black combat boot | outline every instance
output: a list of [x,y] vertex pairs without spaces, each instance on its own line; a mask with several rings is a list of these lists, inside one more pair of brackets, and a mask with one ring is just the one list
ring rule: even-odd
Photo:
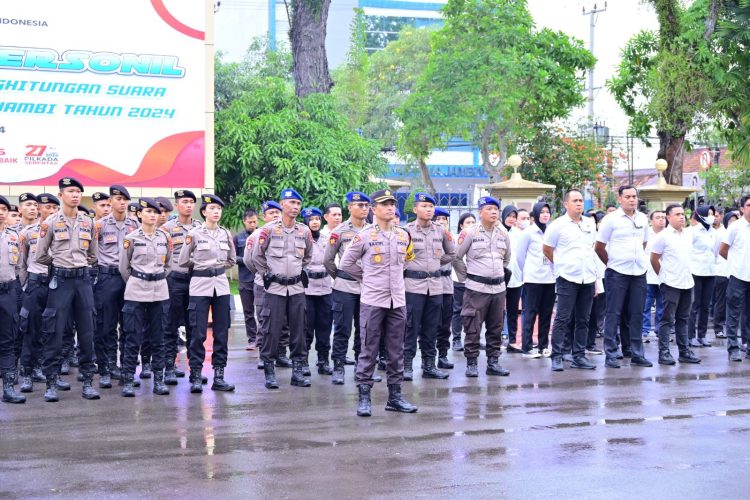
[[60,391],[67,391],[71,390],[71,384],[64,380],[59,376],[58,376],[56,380],[56,388]]
[[69,362],[70,366],[74,368],[78,368],[80,365],[79,359],[75,351],[75,349],[73,349],[73,350],[68,357]]
[[56,384],[56,381],[59,375],[54,375],[46,377],[46,390],[44,394],[44,400],[47,402],[58,402],[59,400]]
[[112,378],[110,373],[101,373],[99,376],[99,384],[98,384],[101,389],[107,389],[112,388]]
[[34,367],[31,374],[32,381],[37,382],[46,382],[47,379],[43,373],[41,367]]
[[460,335],[453,337],[452,348],[454,351],[459,352],[463,351],[464,349]]
[[275,374],[275,367],[273,362],[264,362],[265,387],[268,389],[278,389],[279,387]]
[[358,384],[359,393],[358,406],[357,411],[357,415],[361,417],[367,417],[371,416],[371,387],[366,384]]
[[454,364],[449,361],[447,357],[447,352],[440,352],[439,355],[438,360],[437,367],[441,369],[452,369],[454,368]]
[[290,368],[293,366],[292,361],[287,357],[285,353],[279,353],[276,359],[275,364],[277,367]]
[[200,370],[195,370],[191,369],[189,378],[190,384],[190,392],[196,394],[202,393],[202,376]]
[[406,413],[413,413],[417,412],[417,407],[403,399],[401,392],[401,384],[388,384],[389,395],[387,404],[384,410]]
[[29,393],[33,391],[33,382],[31,376],[31,369],[22,367],[20,373],[20,392],[25,393]]
[[93,375],[90,373],[84,374],[84,378],[82,388],[82,398],[90,400],[97,400],[101,398],[98,392],[94,390],[92,383],[93,379]]
[[477,358],[467,358],[467,363],[466,374],[465,372],[466,377],[474,378],[478,377],[478,362]]
[[153,373],[151,364],[147,362],[146,363],[142,363],[141,370],[139,376],[140,379],[149,379],[151,378]]
[[185,371],[180,370],[177,366],[175,362],[173,365],[174,366],[175,376],[178,378],[185,378],[186,374]]
[[310,387],[311,384],[309,379],[305,377],[304,372],[303,361],[293,361],[293,368],[291,380],[291,385],[301,387]]
[[70,365],[69,358],[65,357],[62,362],[60,370],[60,374],[63,375],[68,375],[70,372]]
[[377,369],[380,371],[385,371],[387,368],[387,359],[381,356],[378,358]]
[[224,379],[224,367],[214,367],[214,376],[213,383],[211,387],[212,390],[219,391],[229,392],[234,391],[235,387],[233,384],[227,383]]
[[311,372],[308,359],[306,359],[301,362],[302,363],[303,375],[307,377],[311,377]]
[[332,375],[333,371],[329,364],[328,357],[327,355],[324,357],[319,357],[316,364],[318,373],[324,375]]
[[3,392],[2,401],[5,402],[15,404],[21,404],[26,402],[26,397],[15,391],[14,385],[16,376],[14,371],[9,371],[4,373],[3,374]]
[[165,368],[164,381],[165,385],[178,385],[178,380],[175,371],[175,367],[174,363],[168,363]]
[[264,370],[264,362],[263,360],[259,360],[257,365],[257,369],[260,370]]
[[337,385],[344,385],[345,365],[343,360],[334,360],[334,367],[332,377],[332,384]]
[[488,357],[486,373],[488,375],[505,376],[509,376],[510,372],[502,367],[499,363],[499,357]]
[[449,376],[449,374],[440,370],[435,367],[435,361],[433,357],[424,357],[422,362],[423,376],[424,378],[439,379],[447,379]]
[[405,357],[404,361],[403,378],[404,381],[412,381],[413,379],[413,360],[411,359],[406,359]]
[[154,379],[152,392],[157,395],[168,395],[171,393],[164,382],[164,374],[163,370],[158,370],[153,372]]
[[109,373],[112,380],[120,380],[121,376],[121,370],[117,365],[116,363],[111,363],[109,367]]
[[121,381],[122,385],[121,394],[124,397],[134,397],[135,395],[134,386],[133,381],[134,379],[133,375],[121,373]]

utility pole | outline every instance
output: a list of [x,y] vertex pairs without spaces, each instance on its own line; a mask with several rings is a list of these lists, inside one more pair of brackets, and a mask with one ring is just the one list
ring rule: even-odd
[[[585,17],[587,14],[590,18],[590,26],[589,51],[594,55],[594,44],[596,21],[596,14],[607,10],[607,3],[605,0],[604,7],[599,9],[595,3],[592,9],[587,11],[583,6],[582,13]],[[593,132],[594,116],[594,91],[599,89],[599,87],[594,88],[594,68],[592,67],[588,73],[588,116]]]

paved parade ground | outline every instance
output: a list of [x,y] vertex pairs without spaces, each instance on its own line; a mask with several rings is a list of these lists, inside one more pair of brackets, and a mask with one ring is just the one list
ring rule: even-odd
[[[101,390],[101,401],[84,401],[80,396],[80,384],[70,375],[74,391],[62,393],[59,404],[43,403],[43,384],[37,384],[25,405],[0,405],[0,498],[33,498],[53,496],[83,498],[360,498],[364,497],[581,498],[741,498],[746,496],[746,472],[750,462],[750,362],[728,364],[724,346],[696,350],[703,364],[671,367],[604,369],[602,357],[592,356],[599,366],[595,371],[570,370],[552,374],[548,359],[526,360],[517,355],[503,355],[502,363],[512,371],[510,377],[488,379],[484,374],[485,356],[480,357],[480,378],[464,377],[465,361],[460,353],[449,353],[458,364],[448,381],[414,379],[404,384],[405,397],[420,407],[414,416],[383,411],[387,393],[384,383],[375,384],[372,418],[355,417],[357,391],[349,365],[345,387],[331,386],[329,377],[313,374],[310,390],[288,386],[291,369],[277,369],[282,389],[271,392],[263,387],[262,371],[256,369],[258,353],[244,351],[244,333],[236,313],[226,378],[237,385],[236,393],[189,394],[186,378],[167,397],[151,395],[149,380],[138,390],[136,399],[120,398],[118,389]],[[656,343],[646,345],[646,356],[656,362]]]

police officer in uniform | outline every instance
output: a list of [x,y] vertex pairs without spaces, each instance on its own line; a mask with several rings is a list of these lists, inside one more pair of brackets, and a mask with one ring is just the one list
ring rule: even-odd
[[[487,375],[506,376],[510,373],[499,364],[502,345],[502,329],[505,300],[506,269],[510,262],[510,239],[507,231],[498,222],[500,203],[497,199],[487,196],[479,199],[479,222],[468,229],[463,230],[459,236],[456,257],[454,263],[457,273],[466,277],[466,286],[462,311],[463,325],[465,333],[464,352],[467,359],[466,377],[478,377],[478,368],[479,342],[482,323],[486,326]],[[466,255],[466,264],[462,260]]]
[[230,306],[231,294],[225,270],[235,266],[236,253],[230,232],[219,224],[225,204],[218,196],[210,194],[202,194],[201,212],[205,221],[201,226],[190,231],[182,247],[178,263],[179,267],[192,269],[189,293],[188,320],[192,330],[189,348],[190,380],[190,393],[202,393],[202,377],[201,372],[205,356],[204,343],[206,339],[209,307],[212,311],[213,329],[213,344],[212,365],[215,371],[211,390],[222,391],[234,391],[235,385],[225,382],[224,373],[228,355],[228,332],[230,325]]
[[[118,326],[124,301],[125,284],[119,270],[119,258],[125,236],[138,228],[138,224],[127,217],[127,204],[131,197],[126,188],[120,185],[113,185],[108,189],[113,213],[96,222],[98,277],[95,287],[96,313],[97,328],[95,335],[96,358],[99,376],[99,388],[112,388],[111,378],[120,379],[120,372],[117,366],[118,342]],[[120,352],[124,344],[120,338]]]
[[92,194],[93,208],[95,216],[95,220],[100,220],[110,215],[112,211],[112,207],[110,202],[110,198],[108,194],[103,192],[95,192]]
[[[441,317],[438,329],[436,343],[438,355],[437,369],[451,369],[455,366],[448,360],[447,353],[451,346],[451,326],[454,288],[452,277],[452,261],[440,267],[442,287],[443,288],[442,299]],[[446,231],[450,232],[450,213],[446,210],[436,206],[435,211],[434,221]]]
[[0,371],[3,381],[3,402],[19,404],[25,402],[25,397],[15,391],[14,385],[16,378],[16,360],[14,342],[17,335],[18,314],[16,296],[17,292],[16,283],[21,264],[21,239],[16,231],[6,226],[6,221],[10,208],[10,202],[4,197],[0,195]]
[[387,353],[387,381],[389,393],[386,410],[407,413],[417,412],[417,407],[404,400],[401,393],[404,362],[404,336],[406,324],[406,306],[404,270],[407,262],[414,259],[409,232],[393,224],[396,199],[388,189],[374,192],[370,198],[373,204],[373,224],[355,236],[340,262],[339,268],[362,283],[360,317],[362,328],[362,349],[357,361],[356,374],[359,396],[357,416],[371,416],[371,391],[381,338],[385,335]]
[[407,325],[404,354],[404,380],[413,380],[412,361],[416,354],[417,342],[419,340],[422,362],[423,378],[447,379],[449,374],[438,369],[435,364],[437,352],[436,347],[437,333],[442,315],[443,291],[441,266],[448,264],[453,261],[455,254],[455,245],[451,235],[442,227],[433,222],[435,199],[427,193],[416,192],[414,196],[414,210],[416,220],[407,224],[406,229],[409,233],[414,250],[415,258],[407,263],[404,273],[406,289]]
[[329,235],[329,244],[326,250],[324,265],[330,276],[334,278],[332,298],[333,319],[334,323],[332,357],[334,364],[332,383],[336,385],[344,385],[344,368],[349,341],[352,331],[352,322],[354,322],[354,348],[355,358],[359,355],[361,346],[360,337],[360,319],[359,315],[361,284],[345,271],[337,270],[336,257],[340,260],[345,250],[349,246],[355,235],[365,227],[370,208],[370,198],[362,192],[353,191],[346,194],[350,218],[335,228]]
[[122,368],[122,378],[123,382],[122,395],[126,397],[134,397],[133,382],[138,353],[145,339],[149,341],[154,380],[153,393],[159,395],[168,395],[169,391],[164,383],[164,352],[163,335],[167,325],[169,314],[169,297],[166,279],[172,259],[172,241],[166,232],[157,230],[156,225],[161,212],[159,202],[150,198],[140,198],[142,226],[125,237],[119,263],[120,273],[126,283],[124,298],[123,317],[123,328],[126,336]]
[[[192,191],[185,189],[175,191],[174,196],[178,217],[167,221],[160,229],[169,235],[173,244],[173,251],[170,272],[167,277],[170,305],[168,325],[164,335],[165,385],[174,385],[178,383],[177,379],[185,376],[184,372],[176,368],[176,360],[178,352],[178,330],[181,325],[185,325],[187,345],[191,343],[191,327],[187,314],[189,302],[190,274],[190,269],[179,265],[179,257],[183,246],[190,231],[202,226],[200,222],[192,218],[196,201],[196,196]],[[202,378],[203,383],[207,383],[207,378]]]
[[59,182],[59,197],[63,205],[62,211],[48,217],[41,225],[36,260],[38,264],[51,266],[48,299],[42,318],[42,330],[45,337],[43,370],[47,380],[47,389],[44,396],[45,402],[58,402],[57,384],[62,357],[62,338],[70,314],[74,315],[80,349],[80,371],[83,377],[82,396],[86,399],[99,399],[99,394],[93,389],[94,359],[93,330],[94,298],[89,279],[88,266],[96,264],[97,246],[97,236],[93,221],[87,215],[77,212],[84,186],[72,177],[63,177]]
[[240,298],[242,305],[246,331],[247,341],[246,350],[255,350],[258,330],[254,309],[254,286],[255,274],[244,264],[244,256],[247,245],[247,241],[255,231],[257,227],[258,218],[257,213],[254,209],[248,208],[244,213],[243,218],[244,230],[237,233],[234,237],[234,243],[237,253],[239,292]]
[[307,357],[305,334],[305,302],[304,285],[308,278],[303,273],[303,269],[309,265],[312,259],[313,245],[312,235],[308,227],[295,221],[300,212],[302,197],[295,190],[288,188],[281,191],[280,202],[283,211],[281,219],[266,225],[261,229],[257,244],[253,248],[252,258],[255,268],[263,277],[266,294],[266,306],[269,312],[269,321],[268,330],[264,336],[261,351],[265,374],[265,386],[270,389],[278,388],[273,363],[278,351],[280,337],[285,321],[289,324],[291,356],[293,367],[291,385],[302,387],[310,387],[310,381],[304,374],[304,361]]

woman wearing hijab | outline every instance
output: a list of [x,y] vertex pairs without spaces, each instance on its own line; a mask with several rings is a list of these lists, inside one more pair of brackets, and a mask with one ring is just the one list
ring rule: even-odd
[[[517,264],[523,276],[524,288],[524,298],[522,322],[522,350],[524,358],[533,358],[548,357],[552,354],[549,345],[549,333],[555,298],[555,279],[551,262],[543,255],[543,236],[551,217],[550,205],[545,202],[539,202],[534,205],[531,214],[533,222],[522,234],[519,240],[516,254]],[[539,321],[538,328],[538,348],[534,351],[532,339],[534,326],[538,316]]]
[[[519,353],[523,351],[515,346],[517,338],[519,309],[523,283],[522,273],[515,258],[511,257],[510,263],[509,268],[512,273],[506,288],[506,319],[504,327],[504,333],[507,337],[507,352],[512,353]],[[521,237],[522,231],[517,226],[518,209],[512,205],[508,205],[503,209],[501,220],[503,225],[509,233],[511,244],[511,256],[517,252],[517,244]]]
[[710,347],[711,343],[705,338],[707,330],[709,309],[715,283],[714,270],[716,258],[718,254],[718,243],[716,239],[716,233],[712,226],[714,221],[715,211],[713,206],[702,205],[698,207],[691,218],[691,226],[689,230],[692,236],[692,245],[690,269],[693,276],[694,284],[692,305],[688,323],[689,347]]

